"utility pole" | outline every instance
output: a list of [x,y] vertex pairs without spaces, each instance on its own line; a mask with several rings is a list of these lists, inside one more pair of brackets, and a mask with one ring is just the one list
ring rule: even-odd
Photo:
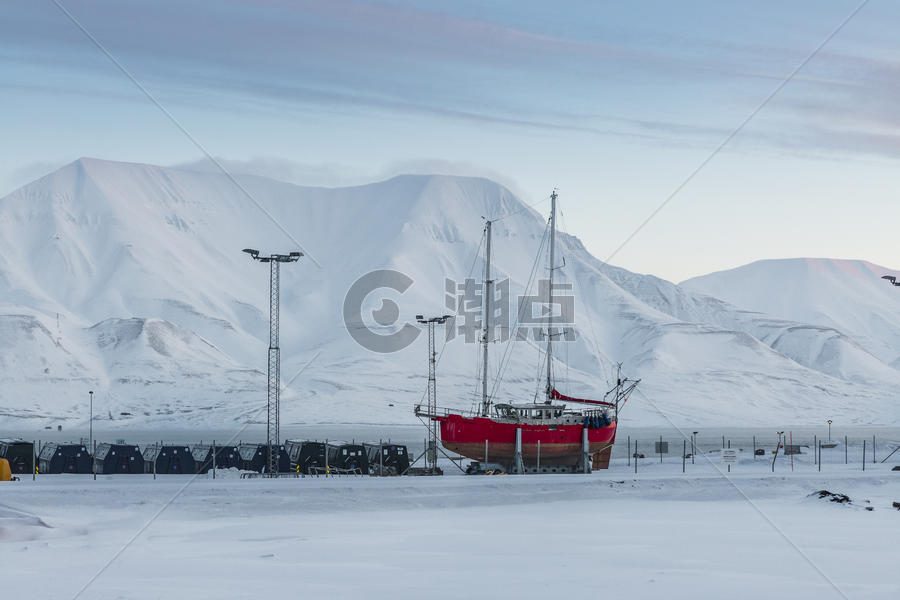
[[429,440],[425,455],[426,459],[426,470],[431,474],[437,474],[437,422],[434,418],[437,414],[436,389],[436,371],[437,353],[435,349],[435,325],[445,323],[453,315],[444,315],[436,317],[426,318],[422,315],[416,315],[417,322],[427,326],[428,354],[428,384],[427,388],[428,414],[431,420],[429,428]]
[[94,391],[89,391],[90,400],[89,419],[89,447],[93,447],[93,436],[92,432],[93,416],[93,397]]
[[304,253],[295,251],[285,254],[272,254],[268,256],[261,256],[258,250],[245,248],[243,252],[247,253],[255,260],[262,263],[270,263],[270,325],[267,376],[267,473],[271,476],[277,476],[278,450],[280,443],[280,361],[279,326],[280,263],[286,263],[297,262]]

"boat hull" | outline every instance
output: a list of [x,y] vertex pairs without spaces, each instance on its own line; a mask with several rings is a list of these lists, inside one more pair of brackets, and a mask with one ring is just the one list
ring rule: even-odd
[[[499,422],[485,417],[466,417],[455,414],[436,417],[441,426],[441,443],[446,449],[475,460],[512,464],[515,455],[516,429],[522,429],[522,461],[528,466],[536,465],[539,460],[541,466],[571,466],[579,463],[582,458],[582,438],[585,427],[581,425],[553,425]],[[612,445],[615,440],[617,423],[613,422],[605,427],[587,428],[589,452],[593,457],[593,469],[607,468]]]

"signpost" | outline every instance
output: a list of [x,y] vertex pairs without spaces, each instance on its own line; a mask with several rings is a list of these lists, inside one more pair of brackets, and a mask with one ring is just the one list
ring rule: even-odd
[[729,473],[731,469],[731,464],[736,464],[738,461],[738,449],[724,448],[720,450],[721,463],[726,465]]

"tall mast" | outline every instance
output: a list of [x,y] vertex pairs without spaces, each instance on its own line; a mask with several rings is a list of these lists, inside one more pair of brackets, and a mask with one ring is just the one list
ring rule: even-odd
[[492,221],[486,220],[486,253],[483,290],[483,324],[484,328],[482,340],[483,344],[482,387],[482,416],[486,417],[489,415],[490,401],[488,395],[488,367],[490,332],[490,319],[492,312],[492,290],[491,267],[491,243]]
[[549,401],[553,389],[551,369],[552,363],[552,341],[553,335],[552,331],[553,315],[553,274],[555,267],[555,248],[556,220],[555,218],[557,194],[554,189],[551,196],[550,237],[549,259],[548,298],[547,339],[546,361],[547,359],[546,372],[547,379],[546,384],[546,393]]

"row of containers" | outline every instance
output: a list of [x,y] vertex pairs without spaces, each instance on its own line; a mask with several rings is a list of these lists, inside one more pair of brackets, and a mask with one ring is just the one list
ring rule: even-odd
[[[242,443],[235,445],[219,445],[209,444],[179,445],[158,443],[141,447],[123,442],[98,444],[92,457],[87,444],[46,442],[35,452],[34,442],[21,440],[0,440],[0,457],[8,460],[13,474],[32,474],[37,456],[37,473],[46,474],[74,473],[87,474],[133,474],[146,473],[169,474],[203,474],[215,468],[220,469],[233,468],[261,473],[267,468],[268,444]],[[277,467],[279,471],[316,475],[322,474],[401,475],[408,471],[410,462],[406,446],[392,443],[355,443],[288,440],[278,447]]]

